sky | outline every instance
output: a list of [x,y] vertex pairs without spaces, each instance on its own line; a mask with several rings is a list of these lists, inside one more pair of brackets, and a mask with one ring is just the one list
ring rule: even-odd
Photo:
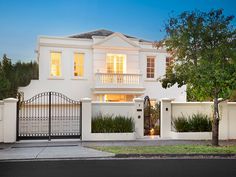
[[[153,41],[162,39],[165,35],[164,29],[164,24],[170,16],[172,14],[178,14],[184,11],[194,10],[196,9],[206,11],[213,9],[223,8],[225,15],[236,15],[236,0],[0,0],[0,59],[5,52],[10,59],[14,62],[19,60],[24,61],[34,60],[36,58],[35,51],[38,36],[42,35],[55,36],[66,36],[99,29],[107,29],[112,31],[119,32],[144,39]],[[236,24],[234,19],[234,26]]]

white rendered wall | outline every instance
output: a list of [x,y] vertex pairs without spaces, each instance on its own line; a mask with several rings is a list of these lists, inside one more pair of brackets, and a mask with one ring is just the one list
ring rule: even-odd
[[[182,139],[201,139],[200,137],[201,135],[196,132],[194,133],[189,133],[187,132],[181,133],[175,132],[177,133],[171,133],[170,127],[171,123],[171,120],[178,117],[178,116],[182,116],[182,114],[186,116],[190,116],[197,113],[201,113],[206,114],[211,117],[213,116],[213,102],[170,102],[172,101],[166,102],[162,102],[161,117],[161,124],[164,124],[161,128],[162,135],[169,135],[162,138],[171,138]],[[236,139],[236,128],[235,130],[236,124],[236,103],[234,102],[223,102],[219,104],[220,118],[221,118],[219,124],[219,138],[222,139]],[[203,137],[209,137],[206,139],[211,139],[211,138],[210,134],[205,133]],[[167,106],[169,108],[167,112],[166,110]]]
[[[95,102],[91,103],[91,99],[89,98],[84,98],[80,101],[82,101],[82,140],[86,141],[113,140],[133,140],[136,138],[142,138],[143,136],[143,120],[144,122],[143,115],[143,100],[139,98],[134,99],[134,101],[129,103],[97,103]],[[91,125],[92,117],[95,116],[100,113],[105,114],[115,115],[130,116],[133,118],[135,126],[134,128],[135,128],[134,132],[128,133],[92,133],[91,129]]]
[[201,113],[206,114],[211,117],[212,117],[213,113],[212,102],[185,102],[187,103],[179,102],[173,102],[171,103],[172,109],[172,118],[177,118],[177,117],[182,115],[182,114],[186,116],[190,116],[197,113]]
[[90,97],[91,93],[91,85],[89,81],[87,80],[32,80],[30,84],[26,87],[20,87],[19,90],[24,92],[24,99],[26,100],[34,96],[39,93],[51,91],[53,91],[61,93],[74,100],[79,100],[84,97]]
[[[186,100],[186,86],[179,88],[175,85],[172,87],[166,89],[162,88],[162,86],[158,79],[165,75],[166,71],[166,57],[169,55],[165,52],[141,52],[140,55],[140,59],[141,73],[143,74],[144,84],[144,88],[146,88],[144,96],[148,95],[151,99],[155,99],[160,102],[161,98],[174,98],[176,102],[177,101],[180,101],[185,102]],[[155,58],[155,75],[153,79],[146,78],[146,74],[147,58],[149,56],[154,56]]]
[[228,120],[229,122],[228,121],[229,135],[229,139],[236,139],[236,103],[234,102],[230,103],[228,103]]
[[[86,69],[88,68],[92,68],[92,49],[81,49],[66,47],[53,47],[41,46],[39,50],[40,55],[39,62],[39,80],[32,80],[28,86],[24,87],[20,87],[18,90],[24,92],[24,96],[25,100],[30,98],[39,93],[43,92],[54,91],[62,93],[69,97],[73,99],[78,100],[84,97],[91,97],[92,92],[91,92],[93,76],[92,69]],[[62,73],[61,77],[55,78],[50,78],[50,54],[52,51],[61,52],[61,73]],[[75,78],[73,75],[73,67],[74,53],[85,53],[84,58],[84,78]],[[58,42],[58,40],[53,40],[53,42]],[[68,43],[69,40],[63,40]],[[72,41],[74,43],[79,41]],[[80,40],[78,44],[81,44]],[[45,40],[48,42],[49,39]]]
[[92,117],[93,117],[100,114],[105,115],[115,115],[113,116],[119,115],[123,116],[130,117],[134,118],[134,111],[133,106],[134,108],[134,103],[132,102],[120,102],[116,103],[112,102],[108,103],[94,102],[92,102]]

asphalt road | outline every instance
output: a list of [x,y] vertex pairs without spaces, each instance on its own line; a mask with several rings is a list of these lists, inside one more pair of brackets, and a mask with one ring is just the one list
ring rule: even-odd
[[0,162],[0,177],[93,177],[127,177],[186,177],[229,177],[236,177],[236,159],[154,159],[122,160],[80,160],[40,161]]

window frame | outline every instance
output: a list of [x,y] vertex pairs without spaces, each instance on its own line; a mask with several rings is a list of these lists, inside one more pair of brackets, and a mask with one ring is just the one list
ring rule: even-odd
[[[85,52],[75,51],[77,52],[73,52],[72,67],[72,79],[76,79],[74,80],[80,79],[84,79],[85,77]],[[75,71],[74,68],[75,64],[74,63],[75,58],[75,54],[83,54],[83,75],[81,76],[75,76],[74,71]]]
[[[166,56],[165,61],[165,69],[167,73],[167,68],[171,66],[171,64],[172,66],[174,62],[174,58],[170,56]],[[168,61],[167,62],[167,60],[168,60]]]
[[[156,56],[152,55],[148,55],[147,57],[146,55],[146,59],[145,74],[146,74],[145,77],[147,80],[155,80],[156,74]],[[153,77],[147,77],[148,75],[148,58],[153,58],[154,60],[153,64],[154,63],[153,69],[154,69],[153,73]],[[149,68],[151,69],[150,65]]]
[[[106,53],[106,62],[105,60],[106,66],[105,64],[106,69],[106,73],[115,74],[125,74],[127,71],[127,56],[126,54],[116,53]],[[122,67],[123,73],[117,73],[117,58],[114,58],[112,63],[113,65],[113,73],[108,72],[108,64],[107,60],[108,62],[108,57],[113,55],[113,56],[118,55],[124,56],[123,57],[123,65]]]
[[[57,50],[51,50],[49,53],[50,58],[49,61],[49,79],[60,79],[58,80],[63,79],[65,79],[61,76],[63,76],[62,69],[62,52]],[[51,58],[52,53],[59,53],[60,55],[60,76],[53,76],[52,77],[51,72],[52,58],[52,56]]]

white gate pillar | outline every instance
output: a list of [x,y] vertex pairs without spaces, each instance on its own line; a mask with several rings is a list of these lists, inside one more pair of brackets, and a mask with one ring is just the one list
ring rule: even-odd
[[162,99],[161,100],[161,119],[160,124],[161,122],[160,133],[160,137],[163,138],[167,138],[167,139],[171,138],[171,101],[174,99],[164,98]]
[[82,110],[81,129],[81,140],[88,140],[90,136],[91,132],[91,121],[92,117],[91,102],[91,98],[82,98],[81,100],[82,104],[82,108],[81,112]]
[[144,100],[140,98],[134,98],[134,100],[133,100],[135,105],[134,108],[135,109],[134,112],[134,116],[135,130],[136,138],[143,138],[144,134],[144,111],[143,107],[144,103]]
[[4,102],[3,120],[3,139],[4,143],[12,143],[16,141],[16,125],[17,107],[17,102],[18,100],[14,98],[8,98],[3,100]]
[[219,139],[229,139],[229,124],[228,109],[228,105],[226,101],[222,102],[219,105],[219,109],[221,118],[219,122]]

